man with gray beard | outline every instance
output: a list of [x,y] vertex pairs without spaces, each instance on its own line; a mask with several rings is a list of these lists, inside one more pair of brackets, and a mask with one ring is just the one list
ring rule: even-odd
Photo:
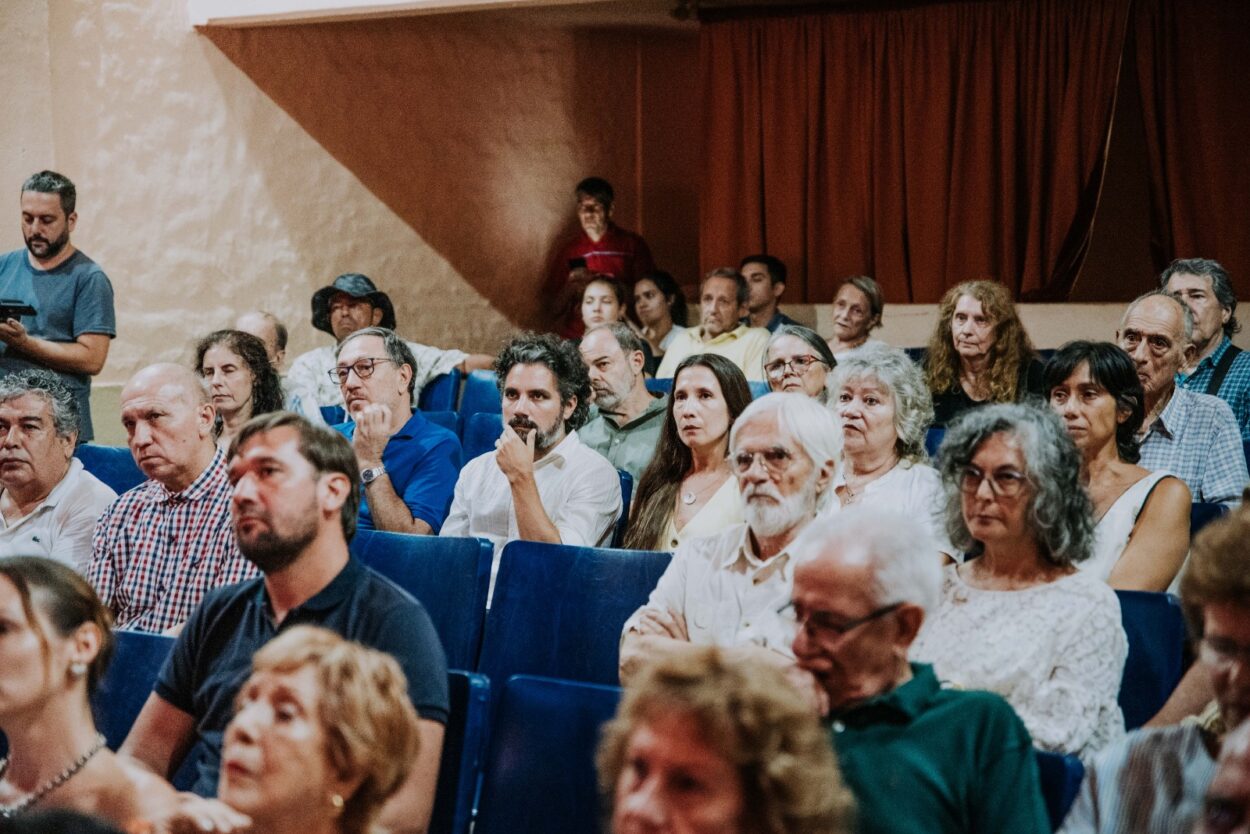
[[754,401],[740,415],[730,432],[729,459],[737,478],[746,520],[717,534],[683,542],[647,602],[626,621],[622,636],[620,671],[623,683],[657,653],[679,652],[689,645],[715,645],[742,650],[787,667],[793,663],[794,622],[783,615],[792,594],[794,566],[789,547],[830,496],[829,486],[836,468],[838,432],[831,413],[806,395],[774,393]]
[[599,413],[577,432],[583,444],[606,457],[615,468],[627,471],[637,482],[654,456],[666,418],[668,401],[666,396],[654,396],[647,390],[643,371],[645,357],[642,340],[626,324],[618,322],[594,327],[582,338],[579,349],[587,367],[596,405]]

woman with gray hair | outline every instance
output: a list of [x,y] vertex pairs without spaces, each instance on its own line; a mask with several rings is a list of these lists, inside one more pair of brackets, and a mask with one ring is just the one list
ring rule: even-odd
[[967,552],[967,561],[945,568],[941,601],[935,615],[926,623],[912,649],[912,660],[933,664],[940,679],[962,688],[990,690],[1006,698],[1023,720],[1038,748],[1089,757],[1125,733],[1117,697],[1128,648],[1116,596],[1106,583],[1075,566],[1088,557],[1093,537],[1092,505],[1080,482],[1080,456],[1057,416],[1048,409],[1012,404],[990,406],[966,412],[948,431],[938,456],[945,494],[947,530],[953,544]]
[[771,392],[802,393],[823,403],[827,401],[826,377],[837,363],[827,344],[815,331],[800,325],[787,324],[779,326],[769,339],[763,362],[763,369]]
[[941,504],[941,483],[937,471],[928,464],[923,442],[933,412],[931,397],[920,370],[903,351],[878,343],[847,353],[829,377],[830,407],[839,422],[842,434],[842,464],[834,480],[834,496],[826,512],[832,515],[857,502],[894,509],[923,522],[937,551],[952,559],[959,554],[943,533],[944,518],[938,509]]

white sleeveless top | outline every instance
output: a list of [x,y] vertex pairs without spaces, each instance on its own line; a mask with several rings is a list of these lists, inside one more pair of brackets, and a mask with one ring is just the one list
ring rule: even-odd
[[1153,471],[1131,486],[1120,495],[1096,525],[1095,536],[1090,558],[1077,564],[1077,568],[1106,581],[1127,545],[1137,522],[1138,516],[1157,483],[1165,477],[1175,477],[1164,471]]

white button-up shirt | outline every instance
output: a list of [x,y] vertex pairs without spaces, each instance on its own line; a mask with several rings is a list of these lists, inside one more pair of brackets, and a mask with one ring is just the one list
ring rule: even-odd
[[0,557],[17,556],[40,556],[59,561],[85,574],[92,558],[92,534],[98,519],[117,496],[116,492],[84,469],[81,461],[72,457],[67,473],[39,506],[19,519],[9,521],[0,516]]

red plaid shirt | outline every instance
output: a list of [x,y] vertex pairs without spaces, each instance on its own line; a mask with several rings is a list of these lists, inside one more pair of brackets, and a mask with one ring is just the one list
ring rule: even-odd
[[187,488],[174,494],[153,479],[123,494],[109,506],[96,525],[92,540],[92,559],[87,578],[114,613],[117,627],[159,633],[184,622],[208,590],[254,577],[259,572],[238,550],[229,507],[232,489],[227,477],[223,451],[218,450],[208,468]]

